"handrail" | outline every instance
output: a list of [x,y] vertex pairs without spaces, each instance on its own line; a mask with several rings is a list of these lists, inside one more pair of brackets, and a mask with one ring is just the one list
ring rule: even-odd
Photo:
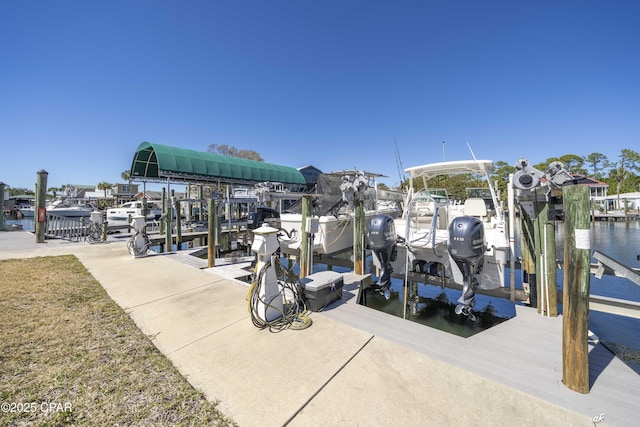
[[83,219],[79,220],[73,218],[47,213],[46,235],[50,237],[59,238],[74,241],[80,241],[85,237],[89,223],[89,222]]

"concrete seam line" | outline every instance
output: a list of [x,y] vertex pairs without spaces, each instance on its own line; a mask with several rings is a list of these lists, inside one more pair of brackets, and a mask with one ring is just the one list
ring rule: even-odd
[[368,345],[375,336],[376,335],[371,335],[369,339],[338,369],[330,378],[315,391],[287,421],[283,425],[283,427],[286,426],[295,419],[300,412],[329,384],[354,358]]
[[223,327],[213,331],[207,334],[177,348],[166,353],[165,355],[168,356],[181,350],[195,343],[204,339],[220,332],[240,322],[246,321],[246,320],[250,316],[246,316],[242,318],[228,324]]
[[142,303],[124,308],[124,311],[129,310],[160,301],[166,299],[185,293],[218,283],[226,279],[221,279],[215,281],[209,282],[205,284],[201,285],[182,291],[169,295],[153,300]]

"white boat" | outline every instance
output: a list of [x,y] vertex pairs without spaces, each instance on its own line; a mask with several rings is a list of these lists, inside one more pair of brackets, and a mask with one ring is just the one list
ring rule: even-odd
[[[320,255],[344,252],[353,248],[353,240],[355,216],[353,206],[353,197],[360,197],[363,201],[365,212],[365,225],[367,229],[371,219],[375,214],[384,213],[395,217],[400,214],[401,193],[378,190],[374,180],[377,175],[359,171],[343,171],[326,174],[322,174],[319,180],[317,192],[312,203],[315,211],[310,219],[313,239],[312,244],[313,252]],[[288,254],[297,254],[301,245],[302,233],[302,214],[298,212],[285,212],[280,215],[281,228],[288,234],[280,236],[280,246],[283,253]],[[297,209],[295,204],[290,210]],[[385,199],[381,197],[384,192]]]
[[[144,208],[143,203],[140,199],[135,201],[127,202],[116,208],[111,208],[107,209],[107,214],[106,218],[109,223],[120,222],[130,222],[132,217],[144,215]],[[147,221],[151,221],[159,219],[162,214],[162,209],[156,203],[149,201],[147,204],[147,212],[146,217]]]
[[[47,214],[74,218],[89,217],[91,213],[95,209],[92,205],[79,201],[73,201],[66,199],[60,199],[49,203],[46,207]],[[34,217],[34,207],[27,207],[20,209],[20,211],[24,217]]]
[[[388,295],[391,273],[407,276],[411,274],[440,276],[443,281],[450,281],[464,288],[456,312],[471,316],[476,288],[493,289],[504,286],[506,261],[509,249],[509,243],[504,214],[488,175],[495,165],[489,160],[466,160],[427,164],[406,169],[405,173],[409,174],[409,189],[406,196],[405,209],[402,216],[391,221],[378,218],[371,226],[370,245],[373,249],[375,263],[382,269],[380,287]],[[485,193],[476,190],[463,201],[454,202],[446,197],[437,197],[431,190],[415,191],[415,182],[419,179],[425,183],[436,176],[468,173],[485,175],[488,188]]]
[[88,205],[84,206],[76,205],[74,206],[53,206],[47,207],[47,214],[51,214],[59,216],[78,218],[83,217],[89,217],[94,210],[92,206]]
[[23,204],[18,206],[17,205],[16,210],[20,216],[27,218],[31,218],[34,217],[34,205]]

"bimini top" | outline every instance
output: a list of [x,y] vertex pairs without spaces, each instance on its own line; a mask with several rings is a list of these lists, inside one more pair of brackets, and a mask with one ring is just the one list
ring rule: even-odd
[[486,174],[494,170],[494,161],[486,160],[463,160],[461,161],[453,161],[428,164],[405,169],[405,173],[409,173],[411,178],[423,177],[426,179],[430,179],[442,175],[452,175],[465,173]]
[[181,148],[143,142],[138,147],[135,153],[131,168],[131,179],[169,179],[192,182],[277,182],[285,184],[296,184],[305,185],[305,180],[302,174],[295,168],[241,158],[233,157]]

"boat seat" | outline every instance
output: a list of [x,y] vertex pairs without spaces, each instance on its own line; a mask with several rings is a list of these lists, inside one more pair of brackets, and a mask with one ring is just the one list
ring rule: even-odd
[[445,206],[441,206],[438,208],[437,221],[437,227],[438,229],[447,230],[448,228],[449,221],[448,216],[449,216],[448,211],[448,206],[444,205]]
[[476,217],[484,222],[489,221],[486,205],[484,200],[480,198],[467,198],[464,203],[464,214],[470,216]]

